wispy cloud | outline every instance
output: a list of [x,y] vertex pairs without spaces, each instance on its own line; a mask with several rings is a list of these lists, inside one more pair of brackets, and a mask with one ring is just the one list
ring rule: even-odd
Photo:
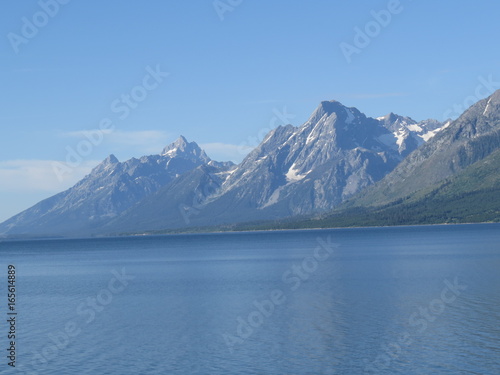
[[55,193],[60,192],[72,186],[91,171],[91,169],[99,163],[98,161],[88,161],[73,170],[72,173],[65,175],[64,180],[60,182],[53,170],[53,165],[54,161],[50,160],[11,160],[9,161],[0,161],[0,192],[48,192]]

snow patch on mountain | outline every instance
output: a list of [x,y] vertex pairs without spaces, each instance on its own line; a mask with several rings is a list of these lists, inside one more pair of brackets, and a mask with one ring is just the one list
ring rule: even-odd
[[395,135],[396,139],[396,145],[399,147],[397,148],[401,147],[405,139],[408,134],[408,133],[403,130],[392,133]]
[[[316,139],[317,139],[317,129],[321,127],[324,121],[327,116],[325,113],[315,125],[311,131],[310,131],[308,136],[306,140],[306,145],[310,144],[312,142]],[[305,130],[307,127],[304,126],[303,129]]]
[[447,128],[451,123],[451,121],[447,121],[443,126],[430,131],[424,134],[420,135],[421,138],[426,142],[427,142],[439,132]]
[[422,145],[434,136],[440,131],[444,129],[444,127],[442,123],[436,120],[426,120],[418,122],[409,117],[404,117],[391,113],[385,116],[379,117],[376,119],[388,130],[393,134],[383,134],[378,137],[378,141],[385,145],[397,150],[403,157]]
[[487,111],[488,111],[491,100],[491,98],[490,98],[487,103],[487,104],[483,113],[483,116],[486,115]]
[[424,130],[417,124],[411,124],[406,126],[408,130],[415,132],[421,132]]
[[288,171],[285,175],[286,176],[287,182],[291,183],[299,181],[305,178],[307,174],[300,175],[298,172],[297,168],[296,170],[296,165],[294,162]]
[[175,156],[178,151],[178,148],[173,148],[175,149],[172,149],[162,154],[162,156],[167,156],[171,157]]

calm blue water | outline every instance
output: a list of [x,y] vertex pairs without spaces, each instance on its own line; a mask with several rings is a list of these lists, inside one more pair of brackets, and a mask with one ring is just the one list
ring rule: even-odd
[[[446,226],[192,235],[99,239],[0,242],[0,281],[5,286],[8,263],[17,266],[17,370],[8,368],[4,354],[0,364],[0,374],[117,374],[389,374],[500,374],[500,225]],[[2,322],[0,330],[1,349],[7,349],[7,326]],[[3,285],[0,297],[1,322],[5,321],[6,298]]]

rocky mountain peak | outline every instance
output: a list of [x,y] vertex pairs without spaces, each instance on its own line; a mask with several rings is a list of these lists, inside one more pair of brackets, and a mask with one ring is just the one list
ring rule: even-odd
[[392,112],[384,116],[377,118],[377,120],[381,121],[384,127],[393,132],[405,127],[405,128],[411,125],[417,124],[418,122],[409,117],[401,116]]
[[110,154],[103,162],[103,163],[110,164],[115,164],[119,163],[119,161],[114,154]]
[[170,152],[176,150],[181,151],[185,151],[185,150],[189,143],[188,142],[184,136],[180,135],[178,139],[164,148],[162,152],[162,155],[168,154]]
[[115,155],[111,154],[94,168],[91,173],[92,174],[94,175],[110,169],[119,164],[120,164],[119,160],[117,159]]
[[389,113],[384,116],[383,116],[376,118],[380,121],[389,122],[394,122],[401,116],[399,116],[392,112]]
[[182,158],[192,160],[197,159],[204,163],[208,163],[211,159],[206,155],[205,151],[200,148],[196,142],[188,142],[185,137],[181,135],[177,140],[166,147],[162,150],[161,156],[166,156],[172,158]]
[[355,118],[355,114],[353,114],[353,109],[356,113],[358,111],[354,108],[349,108],[345,106],[341,103],[335,100],[329,101],[324,101],[318,106],[304,126],[307,126],[307,124],[315,124],[319,122],[322,118],[330,118],[334,115],[338,118],[343,119],[345,123],[350,123]]

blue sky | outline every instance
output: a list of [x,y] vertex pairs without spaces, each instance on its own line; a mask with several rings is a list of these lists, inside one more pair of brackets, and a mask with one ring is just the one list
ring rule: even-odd
[[[297,125],[303,123],[322,100],[336,99],[373,117],[393,112],[419,120],[457,115],[458,109],[484,97],[500,86],[500,55],[496,40],[500,30],[500,4],[493,1],[458,2],[454,1],[406,0],[374,1],[197,0],[193,1],[69,0],[47,0],[4,0],[0,14],[0,71],[2,94],[0,105],[0,221],[72,185],[111,152],[121,160],[158,152],[181,134],[198,143],[216,160],[238,160],[269,130],[285,121]],[[54,162],[65,163],[70,149],[75,150],[90,132],[95,131],[104,119],[113,121],[113,128],[68,170],[58,176],[54,171]],[[127,114],[115,110],[123,103],[122,94],[137,97]],[[147,78],[147,91],[142,83],[151,70],[162,71],[161,82]],[[346,58],[347,45],[357,50]],[[357,30],[370,34],[363,39]]]

